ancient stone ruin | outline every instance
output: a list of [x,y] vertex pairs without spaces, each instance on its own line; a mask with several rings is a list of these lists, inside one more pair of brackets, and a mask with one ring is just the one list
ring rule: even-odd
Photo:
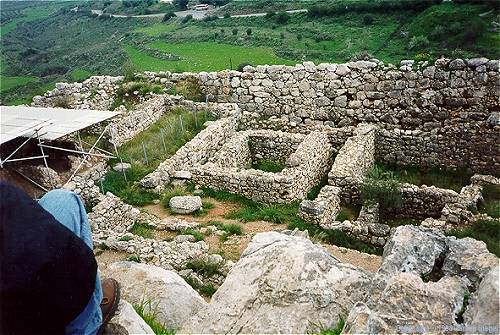
[[[446,332],[445,328],[464,324],[455,320],[458,314],[470,325],[487,324],[498,330],[498,300],[495,315],[488,315],[484,290],[495,280],[498,294],[498,258],[487,251],[483,242],[447,237],[443,233],[466,226],[478,220],[494,220],[479,211],[485,186],[500,186],[500,151],[499,60],[478,59],[439,59],[433,64],[402,61],[399,68],[376,60],[336,64],[315,64],[308,62],[294,66],[246,66],[244,70],[197,73],[146,72],[140,76],[146,80],[169,87],[188,78],[196,78],[207,102],[192,102],[179,97],[152,94],[144,98],[139,107],[122,115],[110,124],[117,145],[121,145],[148,127],[175,106],[183,106],[193,111],[208,110],[217,117],[192,139],[140,181],[140,187],[160,193],[171,184],[192,182],[195,186],[227,191],[261,203],[300,203],[299,218],[326,230],[339,230],[371,245],[385,248],[381,267],[374,275],[340,261],[295,232],[257,234],[237,264],[217,258],[225,271],[214,280],[221,285],[209,305],[197,301],[195,311],[174,324],[185,332],[291,332],[296,333],[313,331],[314,322],[336,324],[339,314],[347,318],[345,333],[388,332],[418,332],[418,328],[402,329],[400,321],[433,332]],[[94,208],[89,217],[93,224],[96,243],[105,243],[109,248],[137,255],[147,263],[181,273],[189,260],[211,257],[206,243],[179,235],[172,241],[157,241],[131,235],[129,231],[135,222],[145,222],[159,230],[181,231],[199,224],[182,220],[161,220],[124,202],[112,194],[101,194],[97,182],[109,167],[100,163],[79,176],[67,187],[79,193]],[[467,185],[458,190],[406,183],[399,186],[400,206],[387,206],[383,199],[367,201],[362,194],[368,173],[378,164],[464,171],[469,177]],[[60,96],[70,97],[74,106],[107,109],[111,104],[113,93],[122,78],[94,77],[81,84],[59,84],[55,90],[34,99],[34,106],[50,106]],[[354,220],[336,220],[344,205],[355,205],[361,210]],[[418,219],[418,226],[390,227],[388,219]],[[262,161],[273,161],[280,167],[273,172],[257,168]],[[460,315],[465,293],[472,294],[471,309]],[[307,196],[317,184],[321,187],[312,199]],[[314,255],[313,259],[301,259],[306,251]],[[312,280],[307,282],[301,277],[305,270]],[[272,267],[286,266],[285,275]],[[413,301],[411,306],[403,302],[392,304],[401,300]],[[280,286],[284,276],[292,279]],[[294,306],[298,301],[305,302],[303,307]]]

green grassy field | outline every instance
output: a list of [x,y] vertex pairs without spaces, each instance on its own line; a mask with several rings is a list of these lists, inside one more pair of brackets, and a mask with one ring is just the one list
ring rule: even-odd
[[260,47],[243,47],[227,44],[223,44],[208,42],[199,42],[176,44],[156,41],[149,44],[149,47],[160,50],[164,52],[179,56],[183,59],[170,61],[164,60],[160,60],[154,57],[146,55],[138,50],[129,46],[125,48],[134,65],[143,70],[165,71],[166,70],[179,72],[186,71],[200,72],[201,71],[213,71],[227,69],[232,65],[233,69],[242,63],[261,64],[295,64],[296,62],[284,59],[276,56],[271,49]]
[[24,85],[31,82],[37,82],[39,79],[35,77],[30,77],[22,76],[16,77],[0,76],[0,92],[4,92],[9,90],[15,87]]

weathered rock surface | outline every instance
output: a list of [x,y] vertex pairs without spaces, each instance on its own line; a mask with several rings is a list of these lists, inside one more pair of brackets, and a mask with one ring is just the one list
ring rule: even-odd
[[132,305],[125,300],[121,299],[116,312],[105,328],[104,335],[121,335],[144,334],[155,334],[149,325],[137,314]]
[[175,196],[170,199],[169,204],[170,209],[175,213],[180,214],[189,214],[194,212],[198,210],[202,207],[202,202],[200,196]]
[[489,326],[496,327],[497,333],[500,328],[499,284],[499,278],[500,268],[497,266],[489,271],[480,283],[477,291],[473,293],[469,302],[469,306],[464,314],[465,323],[469,326]]
[[179,328],[183,323],[207,304],[179,275],[174,272],[150,265],[131,262],[118,262],[112,264],[106,268],[104,272],[105,276],[114,278],[121,284],[122,292],[122,297],[134,304],[146,303],[146,311],[153,313],[159,322],[165,324],[166,328]]
[[420,276],[410,273],[401,273],[389,278],[376,278],[374,287],[370,292],[370,296],[366,302],[359,302],[350,312],[343,332],[355,334],[364,333],[382,333],[386,334],[395,333],[419,333],[442,332],[445,327],[458,325],[455,319],[457,314],[462,307],[464,295],[467,291],[466,281],[458,277],[446,277],[437,282],[424,283]]
[[276,232],[257,234],[243,253],[242,257],[229,273],[225,281],[213,297],[211,303],[186,323],[181,332],[196,333],[303,333],[316,330],[314,325],[336,326],[339,315],[346,315],[355,302],[362,299],[368,290],[370,275],[362,270],[351,265],[341,263],[324,249],[303,238],[281,234]]
[[129,163],[118,163],[113,166],[113,170],[117,172],[122,172],[126,171],[131,168],[131,164]]

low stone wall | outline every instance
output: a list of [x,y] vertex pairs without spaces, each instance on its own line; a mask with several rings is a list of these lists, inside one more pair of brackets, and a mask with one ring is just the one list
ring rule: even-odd
[[498,174],[500,170],[500,132],[500,127],[491,125],[483,121],[478,121],[473,124],[467,123],[468,114],[464,114],[463,124],[446,125],[432,132],[423,132],[419,130],[405,130],[395,129],[391,130],[379,129],[376,138],[376,156],[379,161],[390,164],[411,165],[426,167],[439,167],[449,169],[471,169],[477,173]]
[[334,163],[328,175],[328,184],[334,186],[340,187],[342,191],[341,199],[346,202],[359,202],[359,196],[358,187],[363,181],[365,174],[373,165],[375,161],[375,144],[376,128],[372,125],[360,125],[354,132],[354,136],[347,139],[343,147],[339,150]]
[[223,118],[217,121],[210,122],[208,126],[182,147],[171,157],[164,162],[160,164],[158,168],[153,172],[149,174],[141,180],[141,184],[145,187],[155,189],[159,192],[170,180],[170,174],[175,171],[188,169],[197,164],[204,164],[221,148],[228,138],[236,133],[236,127],[237,123],[235,117]]
[[458,193],[452,190],[439,188],[434,186],[420,186],[409,184],[403,184],[401,187],[402,205],[398,208],[381,208],[381,216],[393,218],[415,218],[440,217],[442,211],[445,205],[457,202],[459,197]]
[[280,131],[275,131],[257,130],[249,133],[249,140],[248,144],[252,155],[252,163],[254,164],[261,160],[268,160],[284,164],[290,155],[295,152],[300,144],[304,139],[305,135],[288,133]]
[[[331,163],[332,150],[325,133],[310,133],[303,140],[292,155],[288,158],[284,169],[278,173],[272,173],[252,169],[224,168],[213,163],[192,167],[192,180],[197,184],[242,195],[255,201],[273,203],[291,202],[303,199],[311,187],[318,183],[323,174],[327,171]],[[228,162],[229,166],[235,165]]]
[[340,197],[341,189],[337,187],[326,185],[320,191],[317,197],[313,200],[303,200],[300,205],[299,217],[306,221],[320,226],[324,226],[335,220],[336,217],[341,208],[341,201]]
[[219,151],[211,158],[210,157],[209,162],[213,163],[217,166],[224,169],[229,168],[245,169],[251,167],[252,157],[249,145],[249,131],[245,132],[238,132],[226,141]]
[[123,81],[123,77],[101,76],[93,76],[80,83],[57,83],[55,89],[48,91],[42,96],[34,96],[32,106],[39,107],[53,107],[63,104],[67,104],[69,108],[89,109],[98,110],[108,110],[113,102],[115,93],[119,83]]

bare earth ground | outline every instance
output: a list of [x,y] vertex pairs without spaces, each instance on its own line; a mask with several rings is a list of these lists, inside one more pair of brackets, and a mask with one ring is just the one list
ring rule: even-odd
[[[277,224],[265,221],[247,222],[242,222],[223,217],[232,210],[239,208],[239,205],[231,202],[223,202],[211,198],[207,199],[214,204],[214,208],[209,210],[204,216],[178,215],[172,214],[163,208],[161,204],[145,206],[143,210],[162,218],[174,217],[188,221],[194,221],[203,224],[208,224],[212,221],[217,221],[226,224],[237,224],[241,226],[243,234],[239,236],[235,235],[230,236],[225,242],[220,242],[220,237],[216,234],[212,234],[205,237],[205,242],[209,245],[210,253],[218,253],[223,254],[225,258],[235,261],[239,259],[242,253],[248,245],[253,235],[260,232],[275,231],[281,231],[287,228],[285,224]],[[376,272],[380,266],[382,257],[363,253],[358,251],[324,243],[321,243],[330,253],[342,262],[349,263],[362,268],[370,272]],[[163,231],[156,231],[155,238],[159,240],[172,240],[177,234],[173,232]],[[112,257],[106,255],[110,252],[106,250],[100,257],[107,258]]]

